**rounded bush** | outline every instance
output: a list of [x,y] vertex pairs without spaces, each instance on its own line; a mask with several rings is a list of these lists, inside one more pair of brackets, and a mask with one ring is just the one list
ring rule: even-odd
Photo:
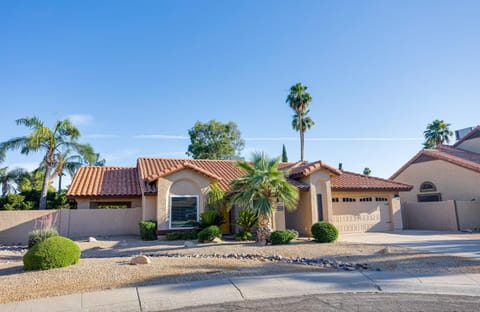
[[210,225],[212,226],[207,227],[199,232],[197,236],[200,241],[211,241],[215,238],[220,238],[222,237],[222,233],[220,228],[219,227],[215,225]]
[[78,245],[70,239],[60,236],[53,236],[35,245],[23,256],[24,270],[44,270],[68,266],[79,262],[81,251]]
[[298,238],[298,232],[294,230],[276,230],[271,233],[270,237],[270,241],[272,245],[284,244],[288,244],[292,239],[294,239]]
[[312,235],[315,239],[318,242],[323,243],[327,243],[335,241],[338,237],[338,231],[336,227],[332,224],[328,222],[322,221],[316,223],[312,225],[311,230]]

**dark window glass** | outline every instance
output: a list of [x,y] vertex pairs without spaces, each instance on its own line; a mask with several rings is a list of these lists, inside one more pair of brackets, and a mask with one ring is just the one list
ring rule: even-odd
[[197,221],[198,208],[197,197],[184,196],[186,197],[171,197],[171,228],[189,228],[194,226]]

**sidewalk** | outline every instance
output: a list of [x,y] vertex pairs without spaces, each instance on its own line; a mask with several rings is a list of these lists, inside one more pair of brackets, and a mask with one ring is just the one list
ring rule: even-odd
[[410,274],[390,272],[354,272],[327,272],[241,277],[226,279],[198,281],[187,283],[157,285],[133,287],[45,298],[30,301],[16,302],[0,305],[0,312],[18,311],[158,311],[210,304],[248,300],[296,296],[327,293],[373,292],[396,293],[438,294],[452,295],[480,296],[480,273],[474,274]]

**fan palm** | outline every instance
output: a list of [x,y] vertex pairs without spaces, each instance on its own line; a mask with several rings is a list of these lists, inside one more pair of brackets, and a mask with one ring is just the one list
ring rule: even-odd
[[439,145],[450,142],[450,138],[453,134],[449,128],[450,124],[446,123],[442,120],[437,119],[427,125],[427,127],[424,133],[425,142],[423,144],[426,149],[430,148],[434,148]]
[[270,229],[269,224],[278,200],[283,201],[285,207],[289,210],[295,209],[298,199],[298,190],[287,181],[284,172],[278,169],[279,159],[270,159],[263,153],[254,153],[252,162],[242,161],[238,161],[237,166],[247,174],[232,181],[230,185],[231,204],[239,206],[244,209],[251,206],[257,214],[259,221],[259,225],[257,231],[257,239],[259,243],[265,244],[269,237]]
[[313,120],[307,116],[309,112],[308,107],[311,103],[312,99],[311,95],[305,90],[308,88],[300,83],[298,83],[290,88],[290,92],[287,97],[286,101],[289,105],[295,112],[292,122],[292,126],[294,130],[298,131],[300,135],[301,155],[301,161],[304,162],[304,135],[305,131],[311,128],[314,124]]
[[19,168],[11,170],[8,170],[8,167],[3,167],[5,168],[0,168],[0,183],[2,191],[2,196],[5,196],[8,192],[13,191],[15,191],[14,185],[15,181],[17,181],[19,177],[23,175],[25,171],[24,169]]
[[17,125],[23,125],[33,130],[29,135],[20,137],[13,138],[0,144],[0,161],[3,161],[8,150],[20,150],[21,153],[27,155],[32,152],[36,152],[40,151],[44,152],[43,162],[44,170],[44,177],[39,204],[39,209],[46,209],[48,185],[54,176],[54,172],[52,173],[59,161],[59,157],[63,150],[70,149],[79,153],[83,158],[88,154],[93,154],[93,150],[91,146],[87,144],[81,144],[77,141],[80,136],[79,130],[67,119],[61,121],[57,121],[52,129],[48,128],[41,120],[36,117],[29,117],[16,120]]

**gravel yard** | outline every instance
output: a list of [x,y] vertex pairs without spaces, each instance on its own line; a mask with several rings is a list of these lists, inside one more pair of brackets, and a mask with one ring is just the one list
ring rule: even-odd
[[[480,262],[438,254],[426,253],[405,248],[389,247],[386,251],[384,246],[338,242],[330,244],[319,244],[303,239],[297,240],[287,245],[267,246],[258,246],[251,242],[242,242],[228,241],[218,244],[200,244],[192,248],[185,248],[182,241],[142,241],[135,237],[129,237],[97,237],[97,242],[77,241],[82,250],[81,262],[77,265],[45,271],[23,272],[22,257],[26,250],[22,247],[8,246],[0,246],[0,303],[87,291],[139,285],[217,278],[242,275],[255,275],[326,270],[335,270],[331,266],[285,263],[281,261],[270,261],[268,257],[277,259],[304,258],[314,261],[321,259],[334,263],[366,264],[369,270],[382,270],[408,272],[480,272]],[[152,263],[145,265],[129,265],[132,256],[141,254],[149,255]]]

